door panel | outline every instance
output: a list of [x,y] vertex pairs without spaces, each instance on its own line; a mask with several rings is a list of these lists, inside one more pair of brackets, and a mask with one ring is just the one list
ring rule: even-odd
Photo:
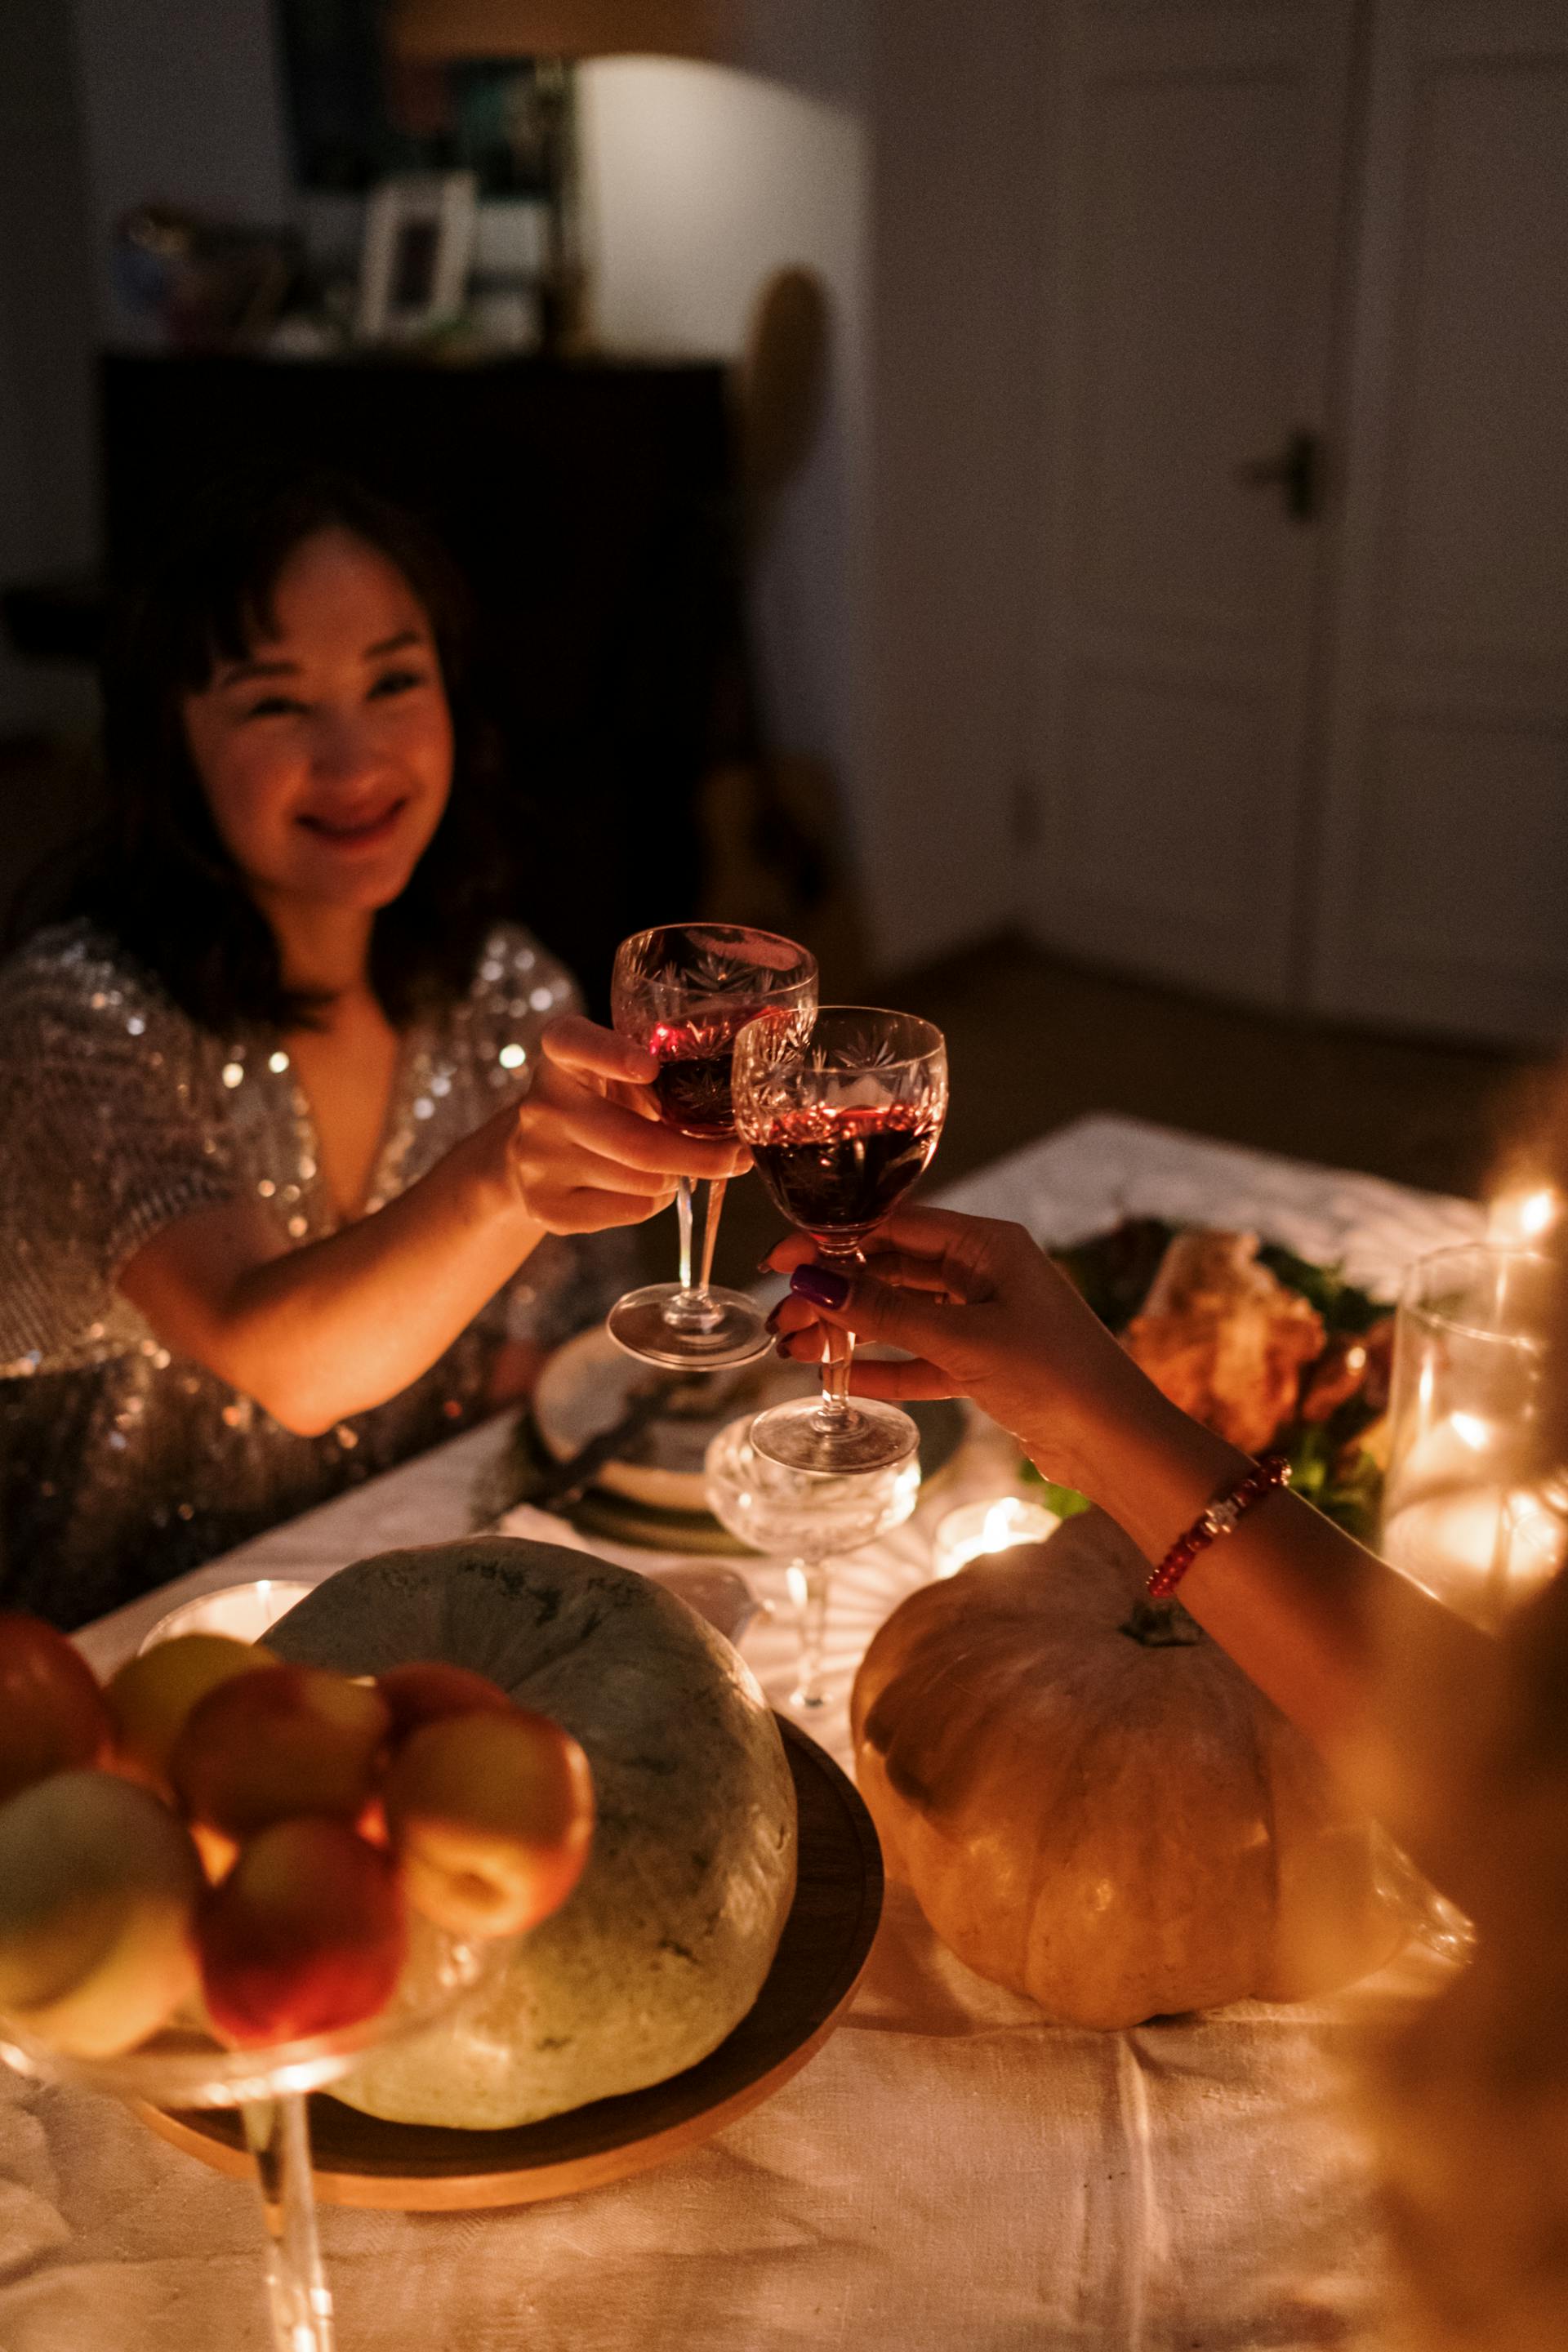
[[1033,897],[1035,931],[1050,945],[1269,1003],[1289,999],[1298,965],[1295,908],[1313,632],[1325,527],[1290,520],[1279,486],[1245,486],[1239,469],[1282,450],[1292,431],[1325,428],[1352,32],[1350,0],[1277,0],[1244,10],[1215,6],[1114,7],[1078,0],[1062,10],[1049,534],[1037,750],[1045,820]]
[[1352,337],[1346,520],[1332,608],[1334,640],[1313,999],[1334,1014],[1486,1037],[1556,1038],[1568,1020],[1568,12],[1521,0],[1380,0],[1369,106],[1361,262]]

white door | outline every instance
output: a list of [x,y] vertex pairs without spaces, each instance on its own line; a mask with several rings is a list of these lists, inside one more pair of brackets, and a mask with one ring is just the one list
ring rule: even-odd
[[[1303,951],[1298,919],[1314,636],[1329,525],[1289,509],[1320,504],[1310,468],[1327,432],[1356,16],[1352,0],[1258,0],[1251,6],[1064,3],[1059,13],[1050,342],[1050,478],[1036,762],[1041,795],[1037,860],[1028,884],[1029,924],[1043,944],[1267,1003],[1300,998]],[[1295,450],[1294,484],[1265,477]]]
[[1340,574],[1331,605],[1334,644],[1312,997],[1335,1014],[1479,1035],[1558,1037],[1568,1028],[1568,4],[1556,0],[1379,0],[1370,88]]

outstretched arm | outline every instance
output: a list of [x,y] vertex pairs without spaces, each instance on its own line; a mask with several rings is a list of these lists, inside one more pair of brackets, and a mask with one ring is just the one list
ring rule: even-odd
[[[810,1244],[796,1236],[778,1245],[771,1264],[792,1274],[792,1296],[776,1313],[783,1348],[805,1360],[817,1355],[823,1321],[910,1351],[909,1363],[855,1359],[853,1387],[890,1400],[966,1393],[1010,1432],[1045,1475],[1078,1489],[1108,1512],[1154,1564],[1206,1506],[1245,1475],[1248,1459],[1166,1401],[1020,1226],[916,1208],[896,1213],[880,1233],[866,1275],[847,1286],[837,1269],[810,1264]],[[1295,1496],[1279,1492],[1250,1512],[1235,1533],[1200,1551],[1181,1584],[1181,1601],[1283,1712],[1338,1763],[1351,1762],[1398,1834],[1408,1829],[1401,1795],[1423,1771],[1423,1749],[1467,1736],[1433,1699],[1438,1692],[1461,1692],[1478,1717],[1497,1669],[1495,1646]],[[1398,1693],[1399,1675],[1415,1662],[1429,1699],[1412,1708]]]
[[568,1015],[544,1031],[542,1071],[527,1098],[487,1121],[386,1207],[307,1247],[289,1248],[258,1202],[240,1202],[198,1211],[163,1228],[121,1270],[118,1285],[167,1346],[201,1362],[292,1429],[313,1434],[400,1391],[437,1359],[546,1234],[586,1233],[646,1220],[669,1203],[678,1176],[728,1176],[742,1163],[731,1146],[684,1140],[634,1105],[656,1070],[651,1056],[582,1018]]

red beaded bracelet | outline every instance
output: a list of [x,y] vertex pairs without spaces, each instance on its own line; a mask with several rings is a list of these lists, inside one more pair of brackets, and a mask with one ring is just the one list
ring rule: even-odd
[[1187,1531],[1178,1538],[1147,1579],[1146,1589],[1152,1598],[1165,1598],[1174,1591],[1197,1555],[1218,1537],[1230,1535],[1247,1513],[1273,1490],[1289,1484],[1290,1465],[1283,1454],[1265,1454],[1227,1495],[1209,1505]]

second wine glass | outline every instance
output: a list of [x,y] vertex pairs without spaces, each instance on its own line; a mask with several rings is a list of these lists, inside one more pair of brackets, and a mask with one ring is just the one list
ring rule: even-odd
[[[844,1265],[861,1262],[862,1247],[930,1162],[939,1139],[949,1096],[945,1045],[940,1030],[918,1017],[876,1007],[821,1007],[805,1033],[761,1019],[748,1024],[736,1039],[733,1076],[737,1134],[750,1147],[765,1187],[786,1219],[810,1234],[823,1257]],[[828,1330],[820,1402],[798,1401],[773,1407],[757,1416],[750,1434],[755,1453],[791,1470],[837,1474],[881,1470],[913,1455],[919,1434],[908,1414],[887,1403],[848,1400],[853,1337]]]
[[[816,1002],[817,966],[808,951],[790,940],[747,926],[693,922],[658,927],[627,939],[617,950],[612,980],[612,1016],[616,1032],[646,1049],[659,1066],[651,1091],[663,1121],[679,1134],[703,1141],[734,1137],[731,1061],[740,1029],[764,1015],[784,1034],[805,1034]],[[766,1352],[772,1342],[755,1301],[710,1280],[726,1183],[719,1179],[709,1185],[700,1268],[694,1280],[692,1181],[681,1177],[678,1193],[680,1243],[679,1281],[646,1286],[619,1298],[607,1319],[608,1335],[626,1352],[645,1361],[677,1370],[719,1370],[745,1363]]]

